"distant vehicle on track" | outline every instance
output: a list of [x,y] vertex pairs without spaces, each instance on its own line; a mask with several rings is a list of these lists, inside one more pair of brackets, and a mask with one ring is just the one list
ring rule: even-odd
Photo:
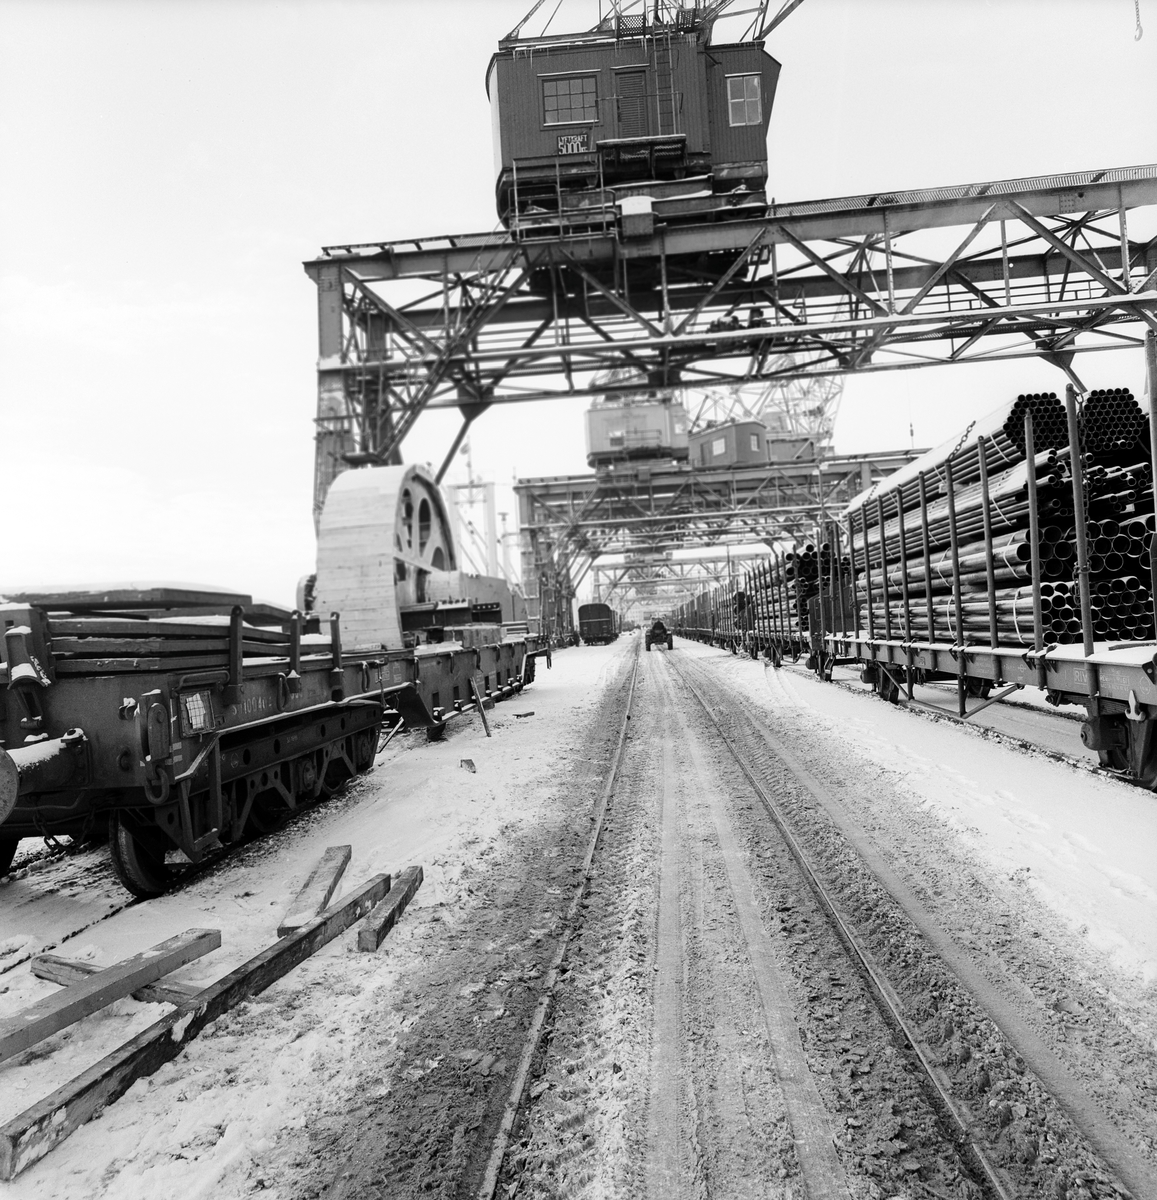
[[661,619],[656,619],[645,635],[645,650],[650,651],[653,644],[666,646],[668,650],[673,650],[673,635],[669,632]]
[[601,603],[590,603],[579,606],[578,611],[579,634],[584,644],[608,644],[617,639],[619,632],[617,615],[608,604]]

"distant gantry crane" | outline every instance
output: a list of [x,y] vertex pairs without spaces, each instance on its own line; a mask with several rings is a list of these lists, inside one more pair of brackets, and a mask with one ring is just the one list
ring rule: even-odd
[[[618,372],[686,405],[690,438],[712,422],[734,428],[755,419],[775,437],[828,445],[842,378],[850,374],[1031,357],[1050,363],[1081,387],[1075,355],[1141,345],[1144,332],[1157,326],[1157,166],[1149,165],[790,203],[769,201],[766,137],[780,66],[765,50],[766,36],[798,5],[634,3],[599,4],[594,23],[579,32],[550,32],[556,7],[535,34],[527,32],[541,5],[500,41],[485,80],[496,123],[498,232],[328,247],[305,267],[318,288],[320,337],[315,502],[319,514],[333,478],[352,466],[398,462],[404,441],[424,412],[454,409],[462,422],[437,475],[440,481],[472,423],[493,405],[569,396],[605,397],[607,374]],[[777,503],[721,502],[715,512],[743,513],[717,536],[787,537],[835,494],[814,461],[803,476],[751,485],[760,498],[779,489]],[[533,611],[536,579],[562,604],[575,582],[566,572],[596,541],[573,513],[570,522],[524,536],[522,569]],[[671,478],[666,512],[646,510],[620,520],[666,518],[666,542],[704,542],[703,495],[719,496],[724,485]],[[590,509],[599,498],[571,480],[560,487]],[[770,509],[757,530],[747,508]],[[638,464],[630,487],[641,494],[646,488]]]

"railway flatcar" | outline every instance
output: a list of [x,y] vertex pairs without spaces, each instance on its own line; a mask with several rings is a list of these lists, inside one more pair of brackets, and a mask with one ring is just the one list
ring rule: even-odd
[[[1050,392],[1024,394],[852,500],[842,520],[825,521],[812,545],[772,556],[745,576],[748,645],[774,660],[806,654],[808,665],[826,680],[836,665],[853,665],[886,701],[917,703],[914,687],[939,681],[956,685],[959,718],[967,719],[982,707],[1026,687],[1040,688],[1049,704],[1084,708],[1081,741],[1108,771],[1157,791],[1157,656],[1154,652],[1157,570],[1154,563],[1154,438],[1150,415],[1157,406],[1157,354],[1151,355],[1149,413],[1123,388],[1098,389],[1080,397],[1070,385],[1063,401]],[[715,639],[723,605],[715,603],[707,620],[701,606],[689,605],[678,619],[703,640]]]
[[418,466],[391,466],[345,472],[330,489],[320,525],[317,572],[301,590],[318,614],[257,604],[245,594],[175,585],[4,591],[0,612],[0,876],[9,869],[21,838],[63,835],[87,839],[107,829],[113,865],[124,886],[140,898],[159,895],[172,879],[167,855],[178,851],[192,863],[250,834],[266,832],[298,807],[324,798],[374,763],[382,724],[421,730],[437,741],[452,718],[472,707],[475,686],[495,701],[513,696],[533,680],[537,657],[550,657],[522,624],[503,625],[510,601],[494,590],[500,582],[459,572],[445,508],[435,482]]
[[520,234],[548,236],[616,227],[627,236],[649,234],[656,221],[701,221],[736,216],[757,216],[766,211],[767,133],[780,65],[765,52],[763,40],[713,45],[712,32],[725,5],[717,3],[685,8],[643,5],[643,12],[615,13],[585,33],[520,37],[518,28],[501,42],[490,63],[486,81],[493,119],[498,214],[503,223]]
[[619,634],[617,614],[607,604],[595,602],[578,606],[579,635],[586,645],[608,644],[616,640]]

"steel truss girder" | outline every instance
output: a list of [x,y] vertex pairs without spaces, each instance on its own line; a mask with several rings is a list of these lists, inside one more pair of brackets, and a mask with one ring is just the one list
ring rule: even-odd
[[595,563],[592,569],[592,584],[595,598],[626,612],[638,606],[654,607],[657,601],[667,608],[675,606],[704,589],[733,581],[736,573],[748,561],[757,561],[765,557],[762,551],[739,551],[709,555],[691,559],[651,560],[627,559],[621,562]]
[[521,480],[515,485],[523,550],[524,579],[551,572],[572,580],[575,588],[593,567],[615,555],[630,559],[684,549],[806,539],[823,516],[840,508],[854,495],[916,457],[918,450],[714,470],[697,470],[683,463],[626,464],[597,474]]
[[1065,362],[1072,353],[1141,344],[1136,326],[1157,327],[1157,239],[1129,237],[1127,211],[1141,209],[1144,221],[1157,215],[1157,165],[1098,172],[775,206],[764,219],[657,228],[653,236],[628,240],[606,235],[520,242],[501,234],[331,248],[305,267],[318,286],[320,330],[317,501],[335,473],[351,464],[393,461],[404,438],[426,409],[455,407],[470,421],[489,404],[606,391],[594,386],[594,373],[627,367],[651,386],[766,380],[1034,356]]

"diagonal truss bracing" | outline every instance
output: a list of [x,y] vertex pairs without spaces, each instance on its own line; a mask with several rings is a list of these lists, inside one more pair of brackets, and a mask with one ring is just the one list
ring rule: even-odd
[[522,545],[522,576],[532,618],[540,619],[544,632],[560,632],[552,620],[565,618],[548,610],[557,597],[573,597],[592,570],[620,587],[632,582],[636,562],[658,566],[678,581],[690,578],[688,564],[668,562],[675,552],[807,539],[823,516],[841,508],[850,498],[913,459],[920,451],[913,450],[710,470],[672,463],[628,463],[590,475],[521,479],[516,485]]
[[401,442],[426,409],[457,408],[468,423],[490,404],[600,393],[595,374],[629,366],[655,386],[705,385],[1040,356],[1069,369],[1073,353],[1138,345],[1145,328],[1157,326],[1157,165],[772,206],[764,217],[699,225],[655,224],[651,233],[629,239],[616,230],[524,241],[503,233],[331,247],[305,267],[318,286],[320,345],[316,500],[319,506],[335,473],[358,462],[395,462]]

